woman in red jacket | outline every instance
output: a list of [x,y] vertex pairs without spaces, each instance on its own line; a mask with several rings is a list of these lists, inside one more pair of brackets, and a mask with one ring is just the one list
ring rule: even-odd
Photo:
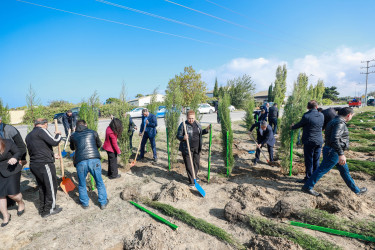
[[121,152],[117,142],[117,138],[122,135],[121,134],[123,130],[122,122],[117,118],[113,118],[106,130],[106,136],[105,141],[103,145],[103,149],[107,151],[108,157],[108,178],[110,179],[114,179],[122,177],[119,173],[118,175],[117,155],[121,154]]

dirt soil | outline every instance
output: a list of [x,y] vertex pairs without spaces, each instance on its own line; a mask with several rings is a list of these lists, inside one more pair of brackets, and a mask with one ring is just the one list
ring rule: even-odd
[[[358,187],[368,187],[368,193],[362,196],[357,196],[348,189],[337,170],[330,171],[316,186],[316,191],[323,193],[323,197],[317,198],[301,192],[302,185],[295,181],[303,178],[303,172],[290,177],[283,175],[278,166],[269,166],[263,162],[253,166],[251,162],[255,154],[249,154],[248,150],[255,150],[255,145],[250,141],[243,125],[239,123],[233,123],[235,145],[234,150],[236,161],[232,176],[227,179],[223,160],[221,156],[220,125],[214,125],[214,142],[212,150],[211,179],[207,182],[208,135],[204,139],[204,146],[201,158],[201,167],[199,173],[201,184],[207,195],[203,199],[195,189],[190,189],[187,184],[187,176],[180,154],[178,163],[174,164],[168,172],[165,132],[159,131],[157,146],[159,160],[158,164],[152,164],[152,153],[146,154],[146,161],[137,163],[133,168],[127,166],[120,169],[121,178],[113,180],[107,179],[107,157],[105,152],[101,152],[104,159],[102,164],[104,180],[108,194],[109,202],[107,209],[100,211],[96,191],[89,191],[90,205],[87,211],[80,206],[77,188],[67,195],[59,188],[56,201],[63,209],[62,213],[43,219],[37,213],[38,193],[35,180],[30,171],[22,171],[21,188],[26,204],[26,213],[19,218],[16,214],[17,206],[9,210],[13,218],[8,226],[0,229],[0,249],[157,249],[232,249],[232,246],[193,228],[176,219],[165,216],[155,209],[147,208],[179,226],[178,230],[174,231],[167,226],[155,220],[129,203],[128,200],[137,200],[141,197],[147,197],[185,210],[192,215],[205,220],[229,232],[245,246],[250,249],[301,249],[299,246],[284,239],[257,235],[250,229],[242,224],[228,221],[224,214],[224,207],[230,201],[238,202],[245,213],[261,216],[283,223],[287,222],[287,217],[294,211],[305,208],[320,208],[343,218],[374,221],[375,209],[375,198],[374,179],[363,173],[352,173]],[[296,228],[316,237],[330,241],[345,249],[373,249],[375,246],[359,240],[326,234],[306,229]],[[67,176],[77,185],[78,181],[71,159],[65,159]],[[134,137],[134,145],[138,145],[139,138]],[[56,162],[57,169],[60,163]]]

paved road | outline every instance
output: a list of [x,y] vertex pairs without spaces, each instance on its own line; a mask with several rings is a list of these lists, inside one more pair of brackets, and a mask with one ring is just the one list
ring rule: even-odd
[[[211,123],[217,123],[217,118],[216,113],[212,113],[214,114],[204,114],[201,120],[202,125],[207,125]],[[105,134],[105,131],[108,125],[109,125],[110,119],[104,119],[99,121],[98,126],[99,135],[103,138]],[[245,111],[235,111],[230,113],[232,121],[238,121],[243,119],[245,115]],[[19,126],[15,126],[20,132],[23,139],[25,139],[27,132],[27,126],[25,125],[17,125]],[[165,128],[164,118],[158,118],[158,129],[160,130],[164,130]],[[331,107],[346,107],[349,105],[336,105],[334,106],[322,106],[323,110],[324,109]],[[138,128],[139,128],[141,123],[141,119],[137,117],[134,121]],[[55,127],[54,129],[54,124],[49,124],[48,130],[52,133],[54,133]],[[63,125],[59,123],[59,130],[64,131]],[[282,116],[283,110],[280,110],[280,116]],[[64,136],[64,132],[63,131],[63,136]]]

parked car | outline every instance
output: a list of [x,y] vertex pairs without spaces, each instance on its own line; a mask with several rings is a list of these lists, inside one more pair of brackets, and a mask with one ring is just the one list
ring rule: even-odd
[[357,107],[359,108],[362,104],[360,100],[355,98],[353,100],[348,102],[350,108],[351,107]]
[[369,99],[368,98],[367,105],[368,106],[375,106],[375,99],[373,98]]
[[141,107],[137,107],[139,108],[135,108],[129,112],[126,113],[128,114],[133,118],[141,118],[142,116],[142,110],[145,108]]
[[211,114],[211,113],[215,112],[215,108],[210,105],[206,103],[202,104],[200,104],[198,108],[198,112],[201,114],[207,113]]
[[166,109],[164,106],[163,108],[159,109],[159,110],[156,115],[157,118],[161,118],[165,117]]
[[231,105],[228,107],[230,111],[231,112],[235,111],[235,107],[232,105]]
[[[58,123],[62,124],[62,118],[65,113],[65,112],[61,113],[58,113],[54,115],[54,119],[57,119]],[[73,114],[76,114],[77,115],[77,119],[79,119],[79,114],[81,107],[76,107],[71,109]],[[100,118],[101,114],[101,113],[99,109],[96,111],[98,111],[98,115]]]

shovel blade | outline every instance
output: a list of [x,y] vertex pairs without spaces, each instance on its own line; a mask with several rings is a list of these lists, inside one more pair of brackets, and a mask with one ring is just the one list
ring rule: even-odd
[[130,165],[131,167],[135,166],[136,162],[137,161],[134,161],[130,163]]
[[63,179],[60,185],[60,186],[65,193],[68,194],[69,191],[73,191],[75,189],[75,185],[74,184],[71,180],[72,179],[63,177]]
[[61,153],[62,157],[64,157],[64,159],[67,155],[67,153],[64,149]]
[[70,157],[73,157],[75,154],[75,152],[72,152],[70,155]]
[[205,197],[206,193],[201,186],[197,183],[196,179],[194,179],[195,186],[198,191],[202,196],[203,197]]

